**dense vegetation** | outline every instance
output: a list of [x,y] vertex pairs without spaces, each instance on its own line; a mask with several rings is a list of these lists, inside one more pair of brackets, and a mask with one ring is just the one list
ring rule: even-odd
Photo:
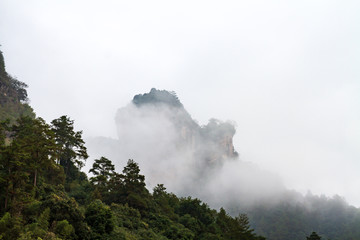
[[251,208],[247,211],[248,215],[251,220],[251,225],[255,228],[257,233],[265,236],[270,240],[285,240],[289,239],[296,240],[303,240],[310,232],[315,231],[325,239],[338,240],[351,240],[360,239],[360,210],[346,203],[344,199],[338,196],[332,198],[308,194],[304,197],[298,196],[298,199],[284,197],[281,201],[276,204],[269,206],[263,203]]
[[19,116],[24,115],[34,117],[35,115],[31,107],[27,104],[28,98],[26,89],[27,85],[24,83],[11,76],[6,72],[4,58],[2,53],[0,50],[0,120],[8,119],[13,123]]
[[182,108],[183,106],[182,104],[177,97],[175,92],[169,92],[165,90],[158,90],[154,88],[153,87],[149,93],[135,95],[132,102],[136,105],[139,106],[149,104],[166,104],[169,106],[178,107]]
[[[81,132],[74,132],[73,123],[66,115],[54,120],[50,125],[40,118],[20,117],[13,126],[3,121],[1,131],[2,135],[0,153],[0,196],[1,206],[0,239],[264,239],[254,234],[250,228],[247,216],[242,214],[235,218],[231,217],[222,209],[218,212],[209,208],[205,203],[191,197],[179,198],[173,194],[167,192],[164,186],[159,184],[151,194],[145,186],[145,177],[140,174],[140,169],[137,163],[132,160],[128,161],[121,174],[117,173],[111,161],[104,157],[95,160],[90,172],[94,175],[88,180],[86,175],[79,171],[87,157],[85,145],[81,138]],[[5,144],[5,137],[10,137],[9,143]]]

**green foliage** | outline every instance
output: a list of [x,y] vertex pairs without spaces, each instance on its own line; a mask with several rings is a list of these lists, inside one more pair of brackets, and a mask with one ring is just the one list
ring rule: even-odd
[[305,238],[308,240],[321,240],[321,237],[317,235],[317,233],[316,232],[312,232],[312,234],[308,237]]
[[90,182],[95,185],[96,191],[96,197],[94,198],[98,198],[102,200],[108,199],[108,197],[110,189],[110,180],[115,174],[115,168],[111,161],[104,157],[99,158],[101,159],[95,159],[93,166],[89,171],[89,172],[95,174],[93,175],[95,176],[90,178]]
[[27,163],[28,170],[27,172],[33,175],[33,185],[37,186],[38,177],[43,171],[54,167],[55,166],[54,162],[57,149],[55,143],[54,135],[50,128],[43,119],[39,118],[35,119],[28,117],[22,117],[18,119],[17,124],[12,127],[12,140],[11,147],[14,147],[17,154],[21,154],[21,160]]
[[21,116],[28,116],[34,118],[35,115],[32,109],[27,103],[28,98],[26,89],[27,85],[24,83],[11,76],[6,72],[4,58],[2,53],[0,50],[0,121],[4,120],[9,119],[12,124]]
[[[164,185],[160,184],[155,187],[151,195],[146,188],[144,175],[140,174],[140,167],[136,162],[130,159],[121,174],[115,172],[114,166],[110,160],[104,157],[96,160],[91,171],[94,175],[89,181],[85,173],[81,173],[75,159],[85,159],[82,150],[76,150],[70,141],[65,145],[65,136],[78,140],[82,144],[81,136],[73,131],[72,122],[64,116],[53,124],[64,123],[63,127],[59,127],[57,132],[40,118],[34,119],[23,117],[18,119],[16,125],[11,125],[7,122],[1,125],[0,166],[0,187],[3,216],[0,222],[1,236],[6,239],[142,239],[265,239],[255,234],[246,215],[241,214],[234,218],[230,216],[222,209],[218,212],[196,198],[179,198],[174,194],[166,192]],[[315,199],[312,205],[322,213],[311,215],[311,220],[304,224],[306,217],[304,209],[288,207],[273,208],[276,218],[267,219],[266,211],[256,212],[272,230],[268,239],[299,239],[296,231],[307,231],[310,226],[327,233],[326,237],[336,233],[349,239],[356,239],[360,231],[343,231],[345,225],[354,230],[360,222],[360,214],[353,214],[349,223],[349,213],[356,213],[355,209],[347,210],[341,199],[334,199],[325,206]],[[61,159],[69,165],[65,191],[63,186],[65,175]],[[268,234],[259,222],[257,226],[261,233]],[[337,215],[337,221],[330,215],[335,211]],[[99,200],[91,201],[93,197],[102,199],[105,203]],[[6,142],[6,136],[11,136],[11,140]],[[293,234],[287,231],[293,228]],[[257,216],[252,211],[251,216]],[[111,208],[104,203],[111,204]]]
[[201,231],[201,226],[198,220],[194,217],[193,218],[190,214],[186,214],[182,216],[181,216],[179,220],[179,222],[187,228],[191,230],[192,232],[197,233]]
[[55,228],[55,233],[63,239],[72,239],[75,233],[74,228],[67,220],[63,220],[58,222],[57,221]]
[[111,161],[104,157],[99,158],[101,159],[95,159],[93,165],[92,169],[89,170],[89,172],[94,174],[95,176],[96,177],[91,177],[90,180],[93,184],[97,185],[101,185],[105,187],[110,179],[114,173],[115,168]]
[[111,209],[114,215],[114,224],[117,226],[132,230],[136,230],[141,228],[143,226],[140,213],[138,210],[128,206],[128,204],[123,205],[121,204],[117,204],[113,203],[111,206]]
[[37,200],[33,200],[33,201],[26,205],[25,206],[23,210],[23,213],[25,222],[32,223],[37,221],[38,214],[42,211],[42,202]]
[[91,201],[91,197],[88,193],[92,191],[92,187],[89,182],[85,173],[81,172],[80,169],[85,165],[85,161],[88,157],[87,151],[84,140],[82,138],[82,131],[74,131],[74,121],[64,115],[52,121],[51,130],[54,132],[57,149],[57,156],[56,160],[57,164],[63,168],[66,177],[65,182],[65,190],[81,204],[86,204]]
[[190,230],[186,228],[182,225],[178,223],[174,223],[176,224],[172,224],[164,233],[164,236],[168,238],[169,239],[180,239],[189,240],[196,239],[195,236],[195,234]]
[[[178,198],[175,194],[166,192],[164,185],[160,184],[155,187],[151,195],[146,188],[144,175],[140,174],[140,167],[136,162],[130,159],[121,174],[115,172],[114,166],[108,158],[96,159],[91,171],[94,175],[89,181],[85,173],[79,171],[88,157],[81,131],[74,131],[74,121],[65,116],[53,120],[49,126],[42,118],[36,118],[31,108],[27,103],[26,84],[12,77],[6,72],[2,52],[0,51],[0,204],[0,239],[10,240],[14,239],[61,240],[71,239],[80,240],[100,239],[109,240],[154,239],[160,240],[173,239],[224,240],[230,239],[245,240],[263,240],[250,226],[248,215],[242,214],[232,218],[222,207],[218,212],[196,198]],[[340,198],[324,199],[312,197],[307,200],[307,206],[302,205],[283,203],[270,208],[259,206],[248,212],[253,225],[258,233],[268,236],[269,240],[318,240],[322,238],[314,232],[306,238],[306,233],[315,230],[325,238],[335,240],[360,239],[360,210],[349,206]],[[200,127],[189,118],[189,123],[199,127],[199,135],[208,140],[208,144],[215,147],[224,134],[232,135],[236,132],[232,124],[211,120],[207,126]],[[145,104],[165,104],[169,106],[182,108],[182,105],[174,92],[161,91],[153,89],[147,94],[134,96],[133,103],[140,107]]]
[[9,212],[6,212],[2,217],[0,220],[0,232],[4,233],[7,229],[11,227],[11,216]]
[[210,209],[205,203],[200,203],[202,202],[198,199],[193,199],[190,197],[186,198],[181,199],[180,204],[177,210],[177,213],[181,216],[187,214],[197,219],[200,228],[203,230],[208,226],[215,221],[215,218],[213,213]]
[[74,174],[76,174],[76,168],[74,171],[74,164],[80,169],[84,166],[84,162],[88,157],[87,150],[85,146],[85,143],[82,138],[82,131],[74,132],[74,121],[66,116],[61,116],[60,118],[56,119],[51,122],[53,131],[55,136],[56,143],[58,147],[58,163],[64,167],[67,178],[74,179]]
[[0,75],[4,75],[6,71],[5,70],[5,64],[3,54],[1,50],[0,52]]
[[[45,208],[38,217],[34,212],[31,212],[35,210],[39,211],[39,206],[37,201],[36,204],[28,204],[31,206],[27,206],[26,211],[24,211],[23,215],[26,216],[27,221],[25,221],[29,224],[25,225],[25,233],[22,233],[20,238],[23,239],[33,239],[42,238],[40,239],[46,238],[49,232],[50,222],[49,223],[50,217],[50,208]],[[28,214],[32,214],[30,216],[30,218]]]
[[21,232],[21,219],[20,217],[12,216],[11,215],[9,212],[6,212],[2,217],[0,220],[0,239],[6,239],[4,240],[11,239],[17,239],[19,236]]
[[248,210],[249,217],[256,232],[267,237],[270,240],[285,240],[289,239],[298,240],[303,240],[309,232],[315,231],[321,235],[323,239],[341,240],[346,239],[360,239],[360,231],[358,227],[360,223],[360,210],[350,206],[341,198],[337,196],[331,198],[327,198],[323,196],[314,196],[310,194],[305,197],[302,202],[295,203],[290,200],[286,200],[271,207],[265,207],[265,205],[259,205]]
[[169,92],[165,90],[158,90],[154,88],[153,87],[149,93],[141,94],[134,96],[133,101],[134,105],[140,106],[146,104],[157,104],[164,103],[171,106],[176,107],[181,107],[183,106],[177,97],[175,92]]
[[121,174],[115,173],[112,178],[110,182],[110,197],[108,201],[116,203],[120,203],[124,204],[126,203],[130,206],[137,209],[142,213],[145,214],[149,207],[150,195],[148,191],[145,186],[145,176],[140,174],[140,169],[137,163],[130,159],[129,159]]
[[172,220],[178,221],[179,217],[175,212],[174,209],[177,209],[180,201],[177,196],[171,193],[167,193],[165,188],[163,184],[158,184],[153,190],[153,207],[153,211],[167,216]]
[[18,118],[22,116],[27,116],[33,118],[35,118],[35,113],[34,113],[32,108],[26,103],[15,102],[11,101],[10,102],[6,101],[1,105],[0,106],[0,121],[9,119],[11,123],[15,123]]
[[[85,173],[79,171],[88,157],[81,131],[74,131],[74,121],[65,116],[53,120],[49,126],[42,118],[35,118],[30,107],[26,105],[27,95],[25,84],[9,76],[5,71],[3,57],[0,51],[0,117],[6,117],[11,120],[0,124],[0,200],[2,216],[0,220],[0,239],[45,239],[49,240],[70,239],[106,239],[110,240],[139,239],[243,239],[231,233],[240,233],[249,237],[244,239],[257,239],[248,226],[247,217],[232,218],[224,213],[225,219],[222,223],[220,214],[197,199],[187,198],[178,198],[175,194],[166,192],[166,188],[161,184],[154,188],[154,193],[150,194],[145,185],[145,176],[141,174],[139,165],[130,159],[120,174],[115,172],[114,166],[109,159],[104,157],[95,160],[93,168],[89,171],[95,175],[89,181]],[[153,89],[147,95],[135,96],[134,103],[140,105],[148,103],[159,104],[167,104],[173,107],[183,107],[175,93]],[[229,225],[226,233],[222,233],[225,221]],[[20,117],[24,113],[30,116]]]
[[[176,195],[166,192],[166,188],[161,183],[154,188],[153,194],[149,193],[145,185],[145,176],[140,173],[139,165],[130,159],[121,174],[116,173],[110,160],[104,157],[95,161],[91,172],[95,174],[90,183],[82,172],[77,172],[74,179],[68,183],[72,191],[65,193],[62,185],[56,179],[64,172],[56,170],[60,165],[56,163],[53,156],[58,157],[60,145],[54,143],[54,134],[41,119],[34,119],[24,118],[19,120],[19,125],[13,127],[13,138],[10,145],[2,145],[2,151],[1,160],[3,164],[1,179],[3,183],[10,183],[8,190],[18,189],[18,195],[11,193],[9,209],[23,218],[11,218],[10,212],[4,215],[1,225],[4,230],[10,221],[12,227],[4,233],[4,236],[13,236],[23,239],[175,239],[240,239],[244,236],[249,237],[244,239],[257,239],[248,226],[247,218],[241,215],[237,218],[232,218],[224,214],[228,230],[222,228],[220,215],[198,199],[186,198],[179,199]],[[85,206],[101,185],[102,194],[107,202],[112,203],[111,208],[98,199]],[[38,146],[34,139],[44,143],[44,149]],[[34,170],[38,171],[39,181],[34,180]],[[83,205],[79,206],[77,201],[68,195],[76,196]],[[17,174],[8,174],[8,169]],[[33,136],[37,130],[40,136]],[[52,177],[46,175],[50,170]],[[27,190],[31,190],[29,194],[25,194]]]
[[10,210],[11,213],[18,214],[21,212],[25,205],[32,201],[40,187],[46,183],[61,183],[61,170],[55,163],[56,147],[53,133],[43,119],[39,118],[35,119],[28,117],[22,117],[17,120],[16,125],[5,127],[8,129],[11,140],[8,144],[2,144],[0,147],[0,191],[4,193],[0,199],[4,211]]
[[92,237],[94,239],[101,239],[101,236],[105,234],[109,234],[113,231],[114,227],[114,223],[112,211],[111,211],[110,207],[101,202],[102,201],[98,199],[94,201],[87,207],[85,214],[85,219],[87,223],[91,228],[93,234]]
[[88,204],[92,199],[92,194],[88,194],[93,192],[94,190],[93,185],[89,182],[85,173],[81,172],[79,172],[78,177],[74,180],[72,182],[68,183],[68,189],[71,191],[68,191],[68,195],[76,200],[79,204],[84,205]]
[[39,218],[38,222],[38,226],[43,229],[46,229],[47,230],[49,226],[50,210],[50,208],[46,208],[42,213]]
[[43,208],[50,208],[50,223],[66,220],[74,227],[76,236],[81,239],[88,239],[90,233],[88,227],[85,223],[85,217],[82,211],[75,200],[76,199],[70,198],[65,192],[61,192],[57,191],[59,192],[49,194],[43,201]]
[[[145,176],[140,174],[140,170],[139,166],[134,160],[130,159],[129,159],[126,166],[124,168],[121,176],[123,180],[124,185],[129,191],[133,191],[139,193],[141,193],[146,190],[144,189],[145,185]],[[133,190],[129,189],[132,188]]]
[[[139,197],[144,194],[145,178],[140,174],[140,170],[138,164],[132,160],[129,160],[122,173],[113,175],[119,177],[119,184],[121,187],[122,204],[111,204],[111,210],[113,213],[115,227],[115,231],[122,232],[125,239],[264,239],[254,234],[249,225],[248,218],[244,215],[240,215],[236,218],[229,217],[223,209],[218,213],[207,206],[198,199],[192,199],[191,197],[179,199],[176,195],[166,192],[164,185],[159,184],[154,188],[152,196],[146,191],[147,194],[143,195],[146,200],[147,209],[142,208],[133,203],[141,199],[134,199],[133,196]],[[109,188],[110,193],[115,189]]]

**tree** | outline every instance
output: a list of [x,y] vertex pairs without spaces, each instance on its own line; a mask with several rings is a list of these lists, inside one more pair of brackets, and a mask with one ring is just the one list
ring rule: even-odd
[[235,219],[233,226],[233,229],[231,229],[232,235],[233,236],[235,236],[235,239],[255,239],[255,237],[254,230],[250,228],[249,220],[246,214],[239,214]]
[[104,239],[100,236],[102,235],[111,233],[114,229],[113,214],[109,206],[106,205],[99,200],[98,199],[93,202],[87,207],[85,215],[85,219],[87,223],[91,228],[93,233],[93,239]]
[[55,233],[61,237],[61,239],[71,239],[71,236],[75,234],[74,228],[67,220],[63,220],[58,222],[57,221],[55,228]]
[[[114,202],[121,203],[128,203],[132,207],[139,209],[141,211],[148,209],[148,202],[150,195],[148,191],[145,186],[145,176],[140,174],[140,170],[139,166],[136,162],[131,159],[129,159],[121,174],[117,174],[112,178],[117,181],[112,181],[112,193]],[[115,192],[116,196],[113,196]]]
[[25,170],[26,164],[21,157],[21,153],[18,153],[13,147],[9,146],[2,149],[1,154],[1,187],[1,195],[3,203],[2,205],[3,207],[2,212],[9,211],[13,205],[17,205],[14,203],[21,201],[20,198],[24,198],[28,193],[23,191],[24,189],[29,177]]
[[316,232],[312,232],[312,234],[308,237],[305,238],[308,240],[321,240],[321,238]]
[[52,121],[52,128],[53,132],[54,130],[56,143],[58,147],[58,157],[57,161],[60,165],[64,167],[65,173],[67,175],[67,179],[74,179],[76,170],[76,166],[80,169],[84,166],[85,162],[88,157],[87,150],[85,146],[85,143],[82,138],[82,131],[74,132],[74,121],[69,119],[66,115]]
[[49,222],[52,227],[55,222],[59,223],[60,221],[67,220],[69,224],[73,226],[77,239],[89,239],[89,229],[85,222],[85,218],[82,210],[77,203],[74,198],[70,198],[65,192],[61,191],[57,191],[48,194],[42,201],[42,208],[50,208],[50,217]]
[[28,162],[27,166],[29,170],[33,172],[33,182],[34,188],[37,184],[38,174],[51,166],[55,159],[56,151],[56,146],[53,132],[50,129],[49,125],[41,118],[33,119],[29,117],[21,117],[17,122],[17,124],[13,126],[12,131],[12,141],[11,146],[14,147],[16,152],[22,154],[22,161]]
[[93,166],[89,171],[89,172],[95,174],[93,175],[95,176],[90,178],[90,182],[95,185],[102,197],[105,197],[110,190],[109,187],[109,181],[111,178],[115,173],[115,168],[111,161],[104,157],[99,158],[101,159],[95,159]]
[[140,193],[144,191],[145,189],[145,176],[140,174],[140,170],[139,166],[134,160],[130,159],[129,159],[126,166],[124,168],[122,172],[121,177],[123,179],[124,185],[128,190],[133,191]]
[[3,54],[1,50],[0,53],[0,75],[6,74],[5,73],[5,64]]
[[[4,213],[7,209],[8,203],[11,186],[10,187],[11,180],[10,175],[12,170],[14,158],[11,157],[12,154],[10,152],[9,144],[6,144],[6,136],[10,129],[9,122],[10,121],[2,121],[0,124],[0,197],[0,201],[5,204],[1,204],[1,206]],[[15,161],[15,165],[21,165],[21,162],[19,162]]]
[[157,184],[153,189],[153,195],[156,199],[156,197],[160,197],[166,195],[167,195],[166,188],[163,184]]
[[20,219],[13,216],[8,212],[7,212],[1,217],[0,222],[0,239],[18,239],[19,236],[21,231]]
[[57,166],[54,161],[56,152],[56,147],[53,133],[43,119],[39,118],[35,119],[28,117],[22,117],[18,119],[16,124],[10,127],[8,133],[9,137],[7,144],[2,143],[0,150],[1,150],[0,163],[0,179],[3,184],[2,189],[5,193],[4,202],[4,208],[6,212],[9,206],[12,213],[19,214],[24,204],[32,200],[32,190],[38,185],[39,177],[45,180],[45,173],[50,171]]

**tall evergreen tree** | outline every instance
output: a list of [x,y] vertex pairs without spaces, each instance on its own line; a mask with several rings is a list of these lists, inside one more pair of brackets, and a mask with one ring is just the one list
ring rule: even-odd
[[12,137],[13,139],[11,145],[15,148],[18,153],[22,153],[23,157],[22,161],[27,161],[29,170],[33,175],[33,185],[37,186],[38,174],[50,167],[54,163],[56,151],[56,146],[53,132],[50,129],[49,125],[41,118],[33,119],[29,117],[21,117],[13,127],[12,132]]
[[138,164],[133,160],[129,159],[121,174],[118,174],[114,179],[118,180],[115,184],[117,189],[118,190],[113,192],[115,193],[117,192],[117,198],[114,202],[124,203],[128,203],[132,207],[139,209],[140,211],[144,210],[148,208],[148,200],[150,195],[148,191],[145,186],[145,176],[140,174],[140,169]]
[[35,119],[28,117],[21,117],[10,129],[10,139],[8,144],[3,144],[1,147],[1,155],[0,159],[1,163],[0,168],[1,179],[5,184],[4,209],[8,211],[9,207],[11,211],[17,213],[22,209],[24,203],[32,200],[31,190],[38,185],[39,176],[44,179],[44,173],[56,167],[54,160],[56,153],[56,147],[53,133],[43,119],[39,118]]
[[85,162],[88,157],[87,150],[85,146],[85,143],[82,138],[82,131],[74,131],[74,121],[64,115],[59,118],[52,121],[52,129],[55,134],[56,143],[58,147],[58,158],[57,160],[60,165],[64,167],[67,179],[74,179],[75,175],[77,171],[76,167],[80,170],[85,164]]
[[110,160],[104,157],[99,158],[101,159],[95,159],[93,166],[89,171],[89,172],[94,174],[94,176],[90,178],[90,182],[95,185],[97,193],[97,198],[104,200],[107,196],[110,190],[109,183],[110,179],[115,175],[115,168],[111,161],[112,160]]

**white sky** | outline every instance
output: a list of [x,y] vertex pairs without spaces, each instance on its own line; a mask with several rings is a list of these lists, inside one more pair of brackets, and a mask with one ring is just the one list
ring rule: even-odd
[[349,203],[360,207],[360,1],[303,0],[298,1],[119,1],[60,0],[56,1],[36,0],[1,0],[0,5],[0,42],[8,72],[29,85],[28,93],[36,113],[48,121],[65,114],[76,120],[76,128],[84,130],[84,136],[116,136],[114,118],[117,109],[127,104],[135,94],[147,92],[153,87],[175,91],[191,115],[203,125],[212,117],[237,122],[235,146],[243,161],[251,161],[263,168],[276,172],[284,179],[286,186],[302,192],[309,190],[316,194],[324,193],[330,196],[337,194],[344,196]]

